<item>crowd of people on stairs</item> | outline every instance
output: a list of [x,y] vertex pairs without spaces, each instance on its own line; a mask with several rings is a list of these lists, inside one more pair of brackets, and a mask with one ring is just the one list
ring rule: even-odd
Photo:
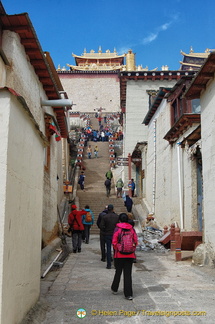
[[[126,207],[128,213],[115,214],[113,204],[108,204],[98,216],[96,224],[100,231],[100,241],[101,261],[106,263],[106,269],[110,269],[115,268],[115,273],[111,287],[110,287],[113,294],[117,294],[122,273],[123,271],[124,281],[124,295],[126,299],[131,300],[133,299],[132,281],[132,266],[134,262],[136,262],[135,250],[138,243],[137,236],[134,227],[134,223],[132,211],[133,202],[131,197],[123,191],[124,183],[120,177],[116,182],[116,198],[122,198]],[[69,231],[71,232],[73,253],[81,252],[83,242],[90,244],[90,230],[94,223],[95,219],[94,214],[89,205],[87,205],[81,210],[77,210],[77,206],[73,204],[71,207],[71,211],[68,217]],[[99,153],[98,144],[93,147],[86,144],[88,140],[94,141],[95,142],[99,140],[104,141],[108,140],[109,130],[104,128],[99,121],[100,130],[98,131],[88,128],[85,132],[85,146],[87,146],[87,155],[88,159],[93,158],[93,152],[95,158],[99,158]],[[106,194],[108,198],[111,193],[113,174],[110,168],[105,175],[104,185],[106,189]],[[85,175],[82,169],[78,181],[81,191],[85,191]],[[128,186],[132,193],[132,197],[134,196],[135,184],[132,178]]]
[[[96,224],[100,230],[100,239],[101,261],[107,262],[106,269],[112,269],[112,263],[114,263],[115,273],[111,287],[112,294],[117,294],[122,273],[123,271],[124,281],[124,295],[126,299],[131,300],[133,299],[132,281],[132,266],[134,262],[136,262],[135,250],[138,243],[137,236],[134,227],[133,215],[131,214],[122,213],[119,215],[114,212],[114,206],[109,203],[99,215]],[[71,205],[71,211],[68,217],[68,222],[72,236],[73,253],[81,253],[82,241],[89,245],[90,233],[90,229],[94,222],[94,215],[88,204],[83,210],[77,210],[77,205]],[[113,249],[113,255],[111,254]]]

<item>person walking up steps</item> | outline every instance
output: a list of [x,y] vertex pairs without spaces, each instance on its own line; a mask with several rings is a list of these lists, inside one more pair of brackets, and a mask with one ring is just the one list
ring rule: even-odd
[[100,228],[100,224],[103,217],[104,216],[108,213],[108,206],[105,206],[105,208],[99,215],[97,221],[97,225],[100,230],[100,241],[101,257],[101,261],[105,262],[106,260],[106,256],[105,241],[105,237],[104,233]]
[[98,148],[97,144],[94,148],[94,155],[97,159],[98,157]]
[[126,197],[124,202],[125,208],[126,206],[127,212],[131,213],[130,212],[132,211],[133,201],[129,196],[130,195],[126,195]]
[[124,295],[127,300],[133,300],[132,279],[132,269],[133,261],[135,257],[135,250],[138,242],[136,233],[133,227],[128,222],[128,215],[122,212],[119,216],[120,223],[117,224],[113,236],[112,242],[114,250],[114,255],[115,267],[116,269],[114,278],[112,283],[111,288],[113,294],[117,294],[119,286],[121,275],[123,271],[124,291]]
[[111,186],[111,180],[107,178],[104,183],[106,188],[106,194],[108,198],[110,196]]
[[132,197],[134,197],[135,189],[136,186],[135,185],[134,179],[131,179],[131,185]]
[[82,220],[84,227],[84,235],[85,243],[87,244],[89,243],[90,231],[91,226],[94,224],[94,215],[89,206],[90,205],[86,205],[85,208],[85,216],[84,214]]
[[92,153],[92,149],[90,144],[87,149],[87,154],[89,159],[91,159]]
[[107,252],[107,269],[111,269],[111,254],[112,240],[113,234],[115,227],[118,222],[118,216],[114,211],[114,206],[111,204],[109,204],[108,207],[108,213],[102,217],[100,225],[100,229],[104,232],[106,246]]
[[105,175],[107,179],[111,179],[110,180],[113,178],[113,174],[111,170],[108,170]]
[[122,197],[122,189],[124,185],[124,184],[121,178],[117,180],[116,184],[117,192],[116,196],[117,198]]
[[71,212],[68,217],[68,223],[72,232],[72,237],[73,253],[80,252],[81,252],[82,234],[84,230],[84,226],[82,222],[82,216],[86,214],[86,211],[76,211],[77,207],[76,205],[72,205],[71,208]]
[[81,173],[79,177],[78,183],[80,186],[81,190],[85,191],[84,190],[84,184],[85,178],[84,171],[81,171]]

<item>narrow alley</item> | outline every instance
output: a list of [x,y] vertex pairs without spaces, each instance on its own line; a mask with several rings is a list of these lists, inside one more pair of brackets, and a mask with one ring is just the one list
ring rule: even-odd
[[[215,312],[215,197],[215,148],[213,140],[215,136],[215,51],[212,40],[214,19],[209,16],[213,13],[212,1],[207,5],[197,1],[181,6],[182,1],[168,1],[168,7],[163,2],[123,1],[123,5],[113,1],[60,1],[28,1],[0,1],[0,28],[1,36],[0,59],[0,126],[1,134],[0,169],[0,324],[73,324],[81,322],[103,324],[151,323],[168,324],[214,324]],[[107,171],[112,171],[111,180],[106,178]],[[118,285],[122,267],[125,274]]]
[[[122,287],[123,281],[121,281],[118,295],[113,295],[110,288],[115,271],[112,264],[112,269],[106,269],[106,263],[101,261],[98,230],[96,224],[92,227],[89,244],[83,244],[81,253],[70,253],[62,267],[48,273],[45,278],[41,279],[41,294],[39,302],[24,320],[23,324],[31,323],[50,324],[85,323],[131,323],[131,318],[134,323],[172,323],[176,324],[187,323],[205,323],[210,324],[214,323],[215,281],[214,270],[192,266],[191,260],[176,262],[174,255],[169,251],[161,252],[153,250],[149,251],[137,251],[137,262],[133,266],[133,283],[134,299],[130,301],[124,299]],[[117,214],[124,210],[123,200],[116,197],[113,183],[110,198],[106,197],[104,184],[105,174],[109,167],[108,158],[108,142],[98,142],[99,152],[99,158],[87,159],[86,150],[84,159],[86,179],[85,183],[86,191],[77,190],[77,200],[81,209],[88,204],[95,214],[95,223],[99,213],[108,203],[112,203]],[[68,247],[72,250],[71,238],[67,238]],[[88,144],[93,146],[92,142]]]

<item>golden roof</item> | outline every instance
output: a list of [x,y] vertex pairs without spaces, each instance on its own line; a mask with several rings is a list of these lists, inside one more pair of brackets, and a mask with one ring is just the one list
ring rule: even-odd
[[190,49],[190,53],[188,54],[184,52],[181,49],[181,54],[188,57],[201,58],[207,58],[211,52],[212,51],[214,50],[212,50],[207,48],[204,53],[196,53],[194,52],[192,46]]
[[79,66],[67,64],[71,69],[71,70],[84,71],[97,71],[95,70],[102,71],[108,71],[108,70],[112,71],[117,70],[121,70],[124,66],[125,65],[112,66],[114,65],[109,66],[105,65],[106,64],[102,65],[94,64]]
[[188,61],[188,63],[180,61],[180,65],[181,64],[188,66],[199,67],[203,64],[201,63],[197,64],[189,63]]
[[181,51],[181,54],[187,57],[198,58],[207,58],[210,53],[191,53],[187,54],[187,53]]
[[98,53],[97,53],[93,50],[91,50],[88,54],[85,49],[84,52],[81,56],[76,55],[72,53],[72,55],[74,58],[87,59],[108,59],[121,58],[125,57],[125,54],[121,55],[118,55],[115,49],[114,52],[111,53],[110,50],[106,50],[106,52],[102,52],[100,46]]

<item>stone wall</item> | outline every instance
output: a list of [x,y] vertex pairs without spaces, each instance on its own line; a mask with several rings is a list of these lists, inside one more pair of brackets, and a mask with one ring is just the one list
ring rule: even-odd
[[93,112],[95,109],[100,107],[105,108],[105,111],[110,112],[116,112],[120,110],[120,88],[118,74],[98,74],[94,73],[90,74],[81,74],[58,73],[59,77],[64,88],[68,95],[69,99],[71,99],[75,105],[73,108],[74,111],[89,112]]

